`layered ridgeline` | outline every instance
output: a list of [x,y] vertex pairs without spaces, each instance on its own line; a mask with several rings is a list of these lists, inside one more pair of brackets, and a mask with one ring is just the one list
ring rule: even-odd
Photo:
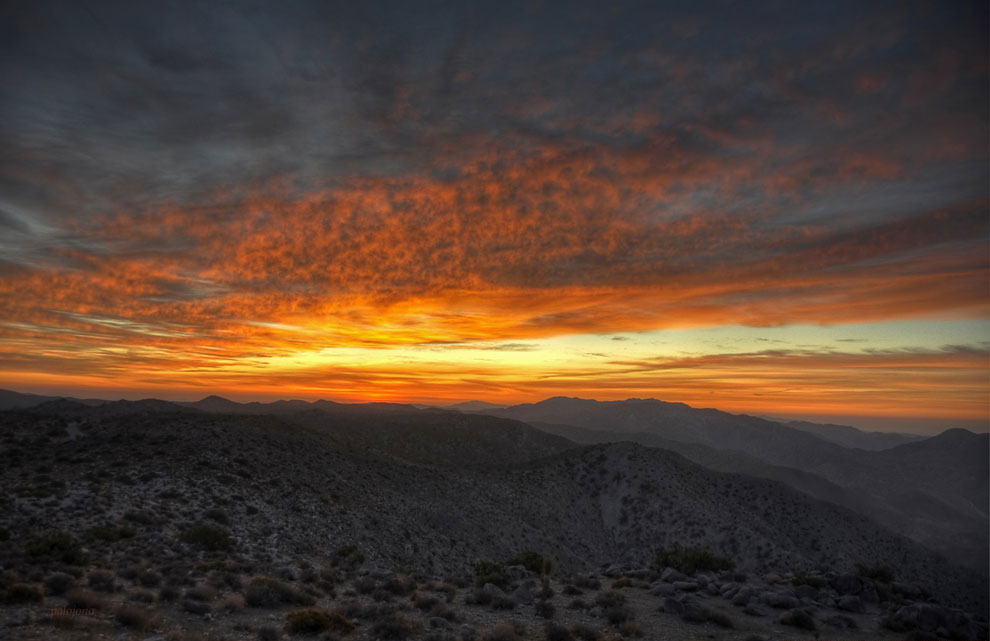
[[627,443],[580,446],[517,421],[393,405],[275,404],[238,412],[208,413],[199,408],[156,401],[110,403],[94,406],[61,400],[2,414],[4,542],[0,543],[7,568],[22,562],[23,544],[43,529],[63,532],[82,541],[96,528],[126,527],[132,531],[109,546],[99,537],[88,542],[111,559],[182,558],[197,554],[186,535],[200,523],[218,520],[229,533],[230,550],[268,564],[301,557],[318,558],[343,545],[355,544],[377,563],[441,574],[460,573],[482,558],[502,558],[527,548],[553,556],[560,571],[585,571],[613,562],[647,568],[656,548],[677,543],[701,546],[734,561],[739,570],[757,573],[819,571],[851,572],[858,562],[890,568],[898,580],[921,586],[945,604],[983,611],[987,602],[986,576],[946,563],[939,555],[847,509],[812,498],[779,482],[709,470],[674,452]]
[[[822,439],[807,430],[759,418],[647,399],[607,402],[570,398],[554,398],[538,403],[488,410],[487,414],[521,420],[546,431],[584,444],[626,441],[673,450],[708,468],[778,480],[812,496],[852,509],[945,555],[954,562],[986,574],[988,562],[988,500],[990,437],[958,429],[949,430],[938,436],[922,440],[892,437],[887,442],[900,444],[881,450],[844,447]],[[843,440],[877,442],[875,437],[846,426],[841,432]]]

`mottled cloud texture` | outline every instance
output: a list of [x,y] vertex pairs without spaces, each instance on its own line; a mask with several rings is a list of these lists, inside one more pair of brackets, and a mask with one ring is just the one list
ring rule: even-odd
[[[6,2],[0,13],[0,367],[6,380],[74,375],[111,382],[143,369],[195,372],[166,383],[208,386],[247,358],[281,357],[328,348],[436,345],[704,326],[987,318],[987,191],[987,9],[985,3],[377,3],[85,3]],[[782,372],[798,365],[777,359]]]

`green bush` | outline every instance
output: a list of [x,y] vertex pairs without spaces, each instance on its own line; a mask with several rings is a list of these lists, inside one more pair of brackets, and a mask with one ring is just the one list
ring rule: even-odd
[[88,555],[83,551],[79,541],[66,532],[53,532],[31,538],[25,545],[25,551],[28,555],[37,559],[50,559],[57,560],[69,565],[85,565],[88,561]]
[[200,523],[187,529],[181,533],[179,538],[184,542],[194,545],[208,551],[230,550],[233,546],[233,541],[228,530],[222,527],[206,523]]
[[505,575],[501,565],[487,560],[480,560],[475,563],[474,572],[475,582],[477,586],[482,587],[486,584],[490,583],[504,589],[509,583],[509,578]]
[[668,548],[660,548],[655,552],[654,567],[657,571],[661,571],[666,567],[672,567],[683,573],[691,575],[699,571],[713,571],[732,570],[735,566],[734,562],[729,559],[712,554],[709,550],[698,546],[684,546],[676,543]]
[[868,578],[880,582],[889,583],[894,580],[893,570],[888,566],[878,563],[872,564],[858,563],[855,565],[858,576]]
[[523,566],[528,570],[539,575],[547,575],[551,573],[553,566],[553,559],[531,550],[526,550],[507,560],[504,565],[519,565]]
[[307,634],[314,635],[329,629],[331,622],[329,614],[321,610],[315,609],[304,609],[291,612],[286,615],[286,631],[292,634]]

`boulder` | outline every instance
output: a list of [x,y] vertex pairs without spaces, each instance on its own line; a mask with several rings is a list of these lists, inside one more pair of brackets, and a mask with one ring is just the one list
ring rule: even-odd
[[528,586],[524,583],[518,586],[510,595],[510,599],[517,605],[530,605],[533,601],[533,596]]
[[682,619],[689,622],[703,623],[709,620],[709,613],[702,603],[693,599],[688,599],[683,604],[684,608],[680,615]]
[[698,584],[692,581],[673,581],[673,587],[677,590],[685,592],[695,592],[698,588]]
[[529,572],[523,565],[512,565],[504,568],[504,572],[507,577],[512,580],[515,581],[523,580],[529,576]]
[[800,604],[797,598],[786,593],[782,592],[767,592],[763,594],[762,600],[768,605],[774,608],[781,609],[792,609],[797,608]]
[[837,605],[838,609],[850,612],[854,612],[861,613],[865,610],[863,602],[859,596],[851,595],[845,595],[838,598]]
[[486,583],[481,590],[494,598],[506,598],[506,593],[502,589],[495,585],[490,583]]
[[830,586],[840,595],[858,595],[862,589],[862,582],[859,576],[848,574],[839,575],[832,579]]
[[795,596],[800,599],[806,599],[817,600],[819,596],[819,590],[813,586],[805,584],[803,584],[796,587],[794,591]]
[[652,585],[650,591],[655,596],[672,596],[675,594],[676,590],[673,584],[659,582]]
[[752,588],[744,587],[737,592],[732,599],[732,604],[736,606],[746,606],[751,600],[753,593]]
[[690,578],[688,576],[673,568],[667,567],[662,573],[660,579],[663,581],[673,583],[679,581],[686,581]]
[[825,623],[832,627],[839,629],[857,629],[858,626],[855,620],[848,616],[839,614],[834,614],[825,619]]
[[668,597],[663,600],[663,610],[668,613],[681,615],[684,611],[684,604],[672,597]]

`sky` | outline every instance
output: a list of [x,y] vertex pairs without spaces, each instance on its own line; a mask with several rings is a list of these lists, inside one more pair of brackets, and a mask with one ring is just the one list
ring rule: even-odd
[[473,399],[515,404],[560,395],[609,400],[643,396],[753,414],[829,420],[879,429],[933,431],[958,425],[986,431],[990,409],[990,270],[988,266],[988,20],[986,2],[268,2],[31,2],[5,2],[0,9],[0,387],[30,392],[112,397],[378,400],[442,403]]

